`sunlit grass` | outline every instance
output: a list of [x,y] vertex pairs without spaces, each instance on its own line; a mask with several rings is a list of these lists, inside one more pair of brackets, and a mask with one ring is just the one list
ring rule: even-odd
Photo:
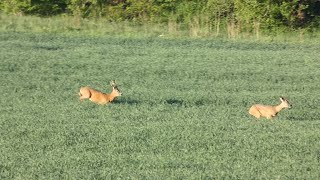
[[[204,179],[208,178],[223,179],[319,179],[320,140],[319,99],[319,70],[318,53],[320,49],[318,45],[250,42],[214,40],[169,40],[158,37],[140,38],[132,38],[103,36],[97,37],[86,37],[37,33],[1,32],[0,37],[0,81],[2,97],[0,99],[0,153],[0,179],[105,179],[109,178],[130,179]],[[100,106],[88,101],[80,102],[76,94],[81,86],[89,85],[104,92],[110,92],[109,81],[116,78],[123,95],[113,103],[106,106]],[[279,104],[279,96],[285,96],[293,105],[293,109],[280,112],[278,117],[271,121],[265,119],[257,120],[249,116],[247,112],[252,103]]]

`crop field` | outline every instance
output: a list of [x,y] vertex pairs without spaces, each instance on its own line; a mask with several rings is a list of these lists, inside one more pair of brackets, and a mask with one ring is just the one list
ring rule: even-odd
[[[108,36],[98,37],[73,36],[37,33],[0,32],[0,45],[0,179],[320,179],[320,44],[271,43],[215,40],[186,40],[164,39],[159,37],[139,38],[114,37]],[[107,93],[112,92],[109,83],[114,78],[123,94],[112,103],[104,106],[95,104],[88,100],[80,102],[78,94],[80,86],[89,86]],[[270,105],[280,104],[279,96],[285,96],[293,107],[282,111],[272,120],[262,119],[258,120],[248,114],[248,110],[252,104],[258,103]]]

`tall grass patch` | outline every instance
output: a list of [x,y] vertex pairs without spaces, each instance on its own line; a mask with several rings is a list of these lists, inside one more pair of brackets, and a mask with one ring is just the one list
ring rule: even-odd
[[190,18],[184,23],[178,22],[178,17],[173,16],[166,22],[150,22],[128,21],[113,21],[103,18],[88,19],[77,16],[71,16],[63,15],[45,18],[33,16],[25,16],[7,15],[0,12],[0,20],[1,24],[0,29],[1,32],[9,32],[40,33],[64,34],[68,36],[74,35],[87,36],[115,36],[130,37],[135,38],[152,37],[150,38],[160,37],[168,39],[189,38],[200,39],[205,38],[243,40],[247,40],[265,42],[306,43],[317,43],[319,36],[319,32],[315,29],[310,30],[302,29],[290,29],[273,27],[277,30],[270,31],[257,29],[253,31],[241,31],[240,25],[237,25],[235,21],[216,20],[216,23],[211,22],[209,17],[205,15],[201,16],[197,16]]

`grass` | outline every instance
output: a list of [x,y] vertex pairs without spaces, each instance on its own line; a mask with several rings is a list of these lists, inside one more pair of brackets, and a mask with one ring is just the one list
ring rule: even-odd
[[[45,33],[0,32],[0,81],[2,97],[0,99],[0,179],[320,179],[320,154],[319,67],[319,54],[320,46],[316,44],[296,44],[214,40],[185,40],[163,39],[155,37],[143,38],[71,36]],[[81,86],[89,85],[104,92],[110,92],[109,80],[116,79],[124,95],[108,106],[100,106],[88,101],[80,103],[76,94]],[[248,108],[254,103],[277,104],[283,94],[293,105],[293,109],[281,111],[278,117],[271,121],[265,119],[257,120],[247,114]]]
[[258,31],[259,35],[257,38],[256,31],[240,30],[234,26],[229,24],[222,21],[219,29],[219,33],[216,32],[217,27],[207,22],[207,17],[197,18],[186,24],[177,23],[174,19],[166,23],[147,22],[143,23],[123,21],[124,22],[113,22],[103,18],[91,19],[83,19],[79,17],[63,15],[46,18],[31,16],[8,15],[0,12],[0,32],[24,32],[47,33],[53,33],[64,34],[68,36],[80,35],[101,36],[119,36],[132,38],[143,37],[152,37],[150,38],[160,37],[169,39],[186,38],[192,38],[196,39],[203,38],[226,39],[252,41],[268,42],[305,43],[318,44],[318,40],[320,36],[320,31],[316,29],[304,28],[306,29],[286,29],[278,27],[272,27],[278,30],[270,30],[270,27]]

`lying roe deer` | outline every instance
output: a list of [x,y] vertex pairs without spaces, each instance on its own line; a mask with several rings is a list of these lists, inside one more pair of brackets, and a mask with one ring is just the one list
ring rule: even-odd
[[112,91],[110,94],[106,94],[96,90],[89,87],[81,87],[79,92],[80,100],[81,101],[85,99],[88,99],[98,104],[103,105],[111,102],[117,97],[122,95],[115,82],[115,80],[114,80],[110,82],[110,84],[112,87]]
[[249,110],[249,114],[259,119],[261,117],[265,117],[268,119],[270,119],[274,117],[284,108],[291,108],[291,106],[289,103],[285,98],[281,97],[280,98],[281,103],[280,104],[276,106],[272,106],[257,104],[253,105]]

